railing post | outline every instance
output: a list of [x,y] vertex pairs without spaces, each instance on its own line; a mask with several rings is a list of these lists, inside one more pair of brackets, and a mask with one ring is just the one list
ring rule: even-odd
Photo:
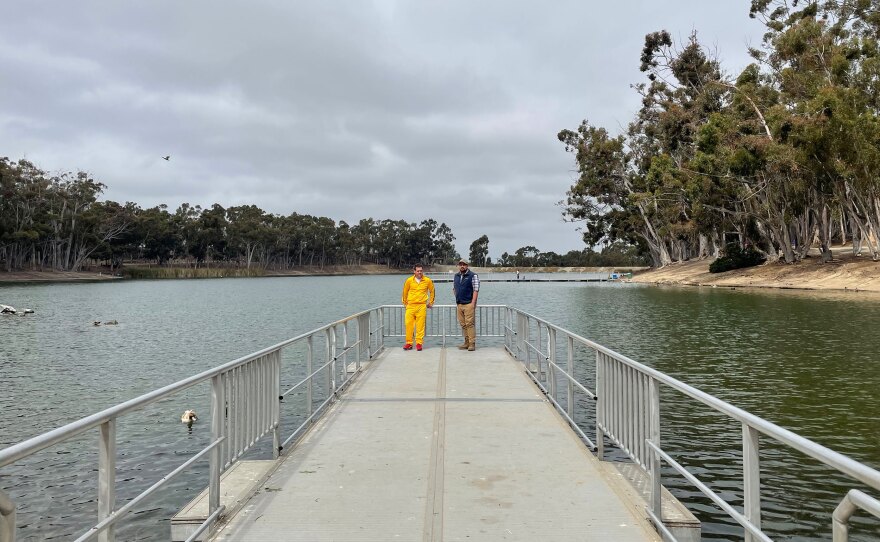
[[356,337],[355,341],[356,346],[355,353],[355,363],[356,367],[355,371],[359,371],[361,366],[361,351],[363,347],[361,340],[364,334],[363,331],[363,315],[357,317],[356,324]]
[[[743,422],[742,426],[743,440],[743,469],[744,491],[744,516],[756,527],[760,530],[761,524],[760,467],[759,452],[759,432],[754,428]],[[745,536],[745,542],[752,542],[756,539],[750,532],[746,531]]]
[[[570,377],[574,378],[574,344],[572,336],[567,336],[567,371]],[[574,386],[571,379],[566,379],[567,383],[567,412],[570,419],[574,419],[574,411],[573,407],[574,401]]]
[[15,542],[16,529],[15,525],[16,513],[15,503],[2,491],[0,491],[0,542]]
[[379,310],[379,319],[381,332],[378,335],[378,343],[380,348],[384,348],[384,339],[387,329],[385,319],[385,312],[384,308],[380,307]]
[[[225,418],[225,389],[224,374],[218,374],[211,378],[211,415],[212,419],[211,430],[211,442],[215,442],[223,436]],[[222,469],[220,447],[215,447],[210,451],[209,462],[209,515],[220,507],[220,480]]]
[[[659,449],[661,444],[660,441],[660,398],[658,384],[654,378],[649,378],[649,384],[650,406],[650,439]],[[651,504],[654,514],[658,520],[662,521],[661,490],[661,459],[658,452],[654,451],[652,455],[651,468]]]
[[441,309],[433,314],[439,314],[440,321],[441,333],[442,337],[441,342],[442,347],[446,348],[446,313]]
[[[98,484],[98,518],[99,522],[107,518],[113,511],[115,503],[116,448],[116,418],[107,421],[100,426]],[[98,535],[99,542],[115,542],[115,527],[111,524]]]
[[556,371],[554,365],[556,362],[556,330],[552,328],[548,327],[548,339],[547,343],[548,353],[548,372],[549,384],[548,388],[551,396],[554,400],[558,400],[557,395]]
[[849,520],[859,509],[863,510],[880,519],[880,501],[857,489],[851,489],[835,509],[832,514],[832,530],[833,542],[848,542],[849,538]]
[[600,426],[606,424],[607,412],[606,414],[607,396],[607,382],[605,372],[606,367],[603,361],[602,355],[597,349],[596,354],[596,383],[595,387],[598,398],[596,406],[596,435],[597,457],[600,461],[604,459],[604,432]]
[[[536,329],[537,351],[536,356],[538,364],[538,378],[541,380],[546,381],[546,371],[544,371],[543,366],[542,358],[544,358],[541,323],[540,321],[536,321]],[[549,359],[549,356],[546,357]]]
[[[275,353],[272,365],[272,395],[269,397],[273,406],[272,413],[273,439],[273,458],[278,459],[281,449],[280,417],[281,403],[281,384],[280,380],[281,366],[281,352],[280,350]],[[224,423],[224,436],[226,436],[225,425]]]
[[342,378],[343,382],[346,380],[348,371],[348,349],[349,345],[348,336],[348,321],[343,324],[343,348],[342,371]]
[[306,387],[307,417],[311,416],[313,412],[313,383],[314,377],[312,376],[313,368],[313,335],[309,335],[307,339],[306,373],[309,377]]
[[373,346],[373,341],[374,331],[372,327],[372,311],[366,315],[366,329],[368,336],[366,346],[366,354],[368,360],[372,360]]
[[522,361],[521,349],[520,350],[521,327],[520,317],[519,313],[512,309],[511,310],[511,317],[513,321],[515,332],[514,336],[512,338],[512,347],[515,356],[518,360]]
[[331,328],[328,328],[325,333],[326,338],[325,355],[326,355],[325,362],[327,363],[326,378],[326,397],[329,397],[335,390],[335,363],[333,359],[334,353],[333,342],[335,342],[335,330]]
[[511,319],[510,316],[510,307],[505,306],[503,311],[504,317],[503,323],[504,329],[504,342],[505,346],[508,350],[512,352],[512,346],[510,324]]

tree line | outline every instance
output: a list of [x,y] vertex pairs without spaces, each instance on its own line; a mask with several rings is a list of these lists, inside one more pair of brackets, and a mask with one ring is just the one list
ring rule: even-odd
[[695,32],[684,44],[675,44],[666,30],[647,35],[640,60],[647,81],[633,86],[642,97],[641,107],[623,134],[616,135],[585,120],[576,130],[562,130],[557,137],[575,158],[579,175],[563,202],[566,218],[585,222],[584,239],[589,246],[618,241],[639,246],[658,267],[679,260],[718,255],[724,245],[732,241],[769,259],[792,263],[805,257],[811,246],[818,246],[824,262],[831,259],[831,242],[851,243],[855,254],[867,249],[875,260],[880,259],[880,9],[875,1],[840,1],[752,0],[749,15],[767,27],[761,45],[748,51],[754,61],[735,77],[726,75],[720,62],[699,42]]
[[77,271],[87,263],[106,263],[114,268],[124,261],[151,261],[161,265],[173,262],[190,264],[194,266],[225,265],[283,270],[299,266],[354,265],[367,263],[403,267],[415,262],[453,264],[459,257],[453,243],[455,238],[449,226],[431,219],[416,223],[399,220],[366,218],[352,224],[323,217],[294,213],[287,216],[267,213],[255,205],[224,207],[218,204],[205,208],[184,203],[172,212],[166,205],[143,209],[136,204],[97,200],[107,186],[83,172],[51,175],[24,160],[15,162],[0,157],[0,266],[8,271],[25,268]]
[[[417,262],[425,264],[454,264],[460,259],[454,245],[455,237],[449,226],[430,218],[417,223],[400,220],[364,218],[354,224],[296,212],[286,215],[268,213],[253,204],[223,208],[219,203],[206,208],[183,203],[172,211],[165,204],[145,209],[132,202],[98,201],[106,186],[84,172],[51,175],[25,160],[16,162],[0,157],[0,268],[8,271],[26,269],[77,271],[88,265],[107,265],[113,270],[125,262],[150,262],[163,266],[171,264],[198,267],[220,267],[257,268],[283,271],[304,266],[380,264],[393,268],[405,268]],[[497,265],[534,266],[561,265],[633,265],[625,259],[635,253],[610,248],[598,253],[589,249],[561,255],[540,252],[533,247],[523,247],[513,255],[503,254]],[[469,246],[472,265],[491,265],[488,236],[482,235]]]

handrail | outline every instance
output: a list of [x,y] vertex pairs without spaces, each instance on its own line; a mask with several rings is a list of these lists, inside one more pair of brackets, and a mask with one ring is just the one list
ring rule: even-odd
[[832,515],[833,542],[847,542],[849,533],[848,523],[851,516],[859,509],[865,510],[880,519],[880,502],[861,491],[852,488],[847,494],[835,510]]
[[143,407],[195,385],[208,381],[218,375],[268,354],[276,352],[289,345],[321,332],[350,321],[376,309],[370,309],[342,319],[266,348],[166,386],[63,426],[4,449],[0,451],[0,468],[17,461],[22,458],[101,425],[106,422]]
[[[219,505],[219,481],[221,473],[265,435],[272,432],[274,456],[278,456],[282,449],[278,432],[280,425],[280,401],[293,390],[279,396],[281,352],[285,347],[304,341],[308,342],[307,375],[294,389],[308,382],[307,401],[311,410],[312,380],[323,368],[327,373],[326,386],[327,398],[318,410],[335,400],[340,390],[344,389],[360,372],[362,355],[371,358],[382,349],[381,338],[374,335],[374,331],[381,328],[381,308],[372,308],[349,316],[150,392],[21,442],[0,451],[0,468],[93,429],[100,428],[98,483],[98,522],[76,540],[82,542],[99,536],[102,541],[115,540],[114,524],[141,502],[152,495],[170,480],[207,455],[210,462],[209,487],[209,517],[196,531],[201,533],[212,527],[227,508]],[[116,419],[196,385],[208,382],[211,386],[212,405],[211,410],[211,443],[123,506],[115,509],[116,443]],[[15,505],[9,497],[0,491],[0,540],[15,540]],[[326,361],[316,372],[311,370],[314,337],[324,338]],[[347,360],[350,355],[356,358],[357,368],[351,375],[344,362],[340,368],[337,360]],[[349,341],[349,323],[356,323],[356,340]],[[313,413],[306,422],[313,422],[317,413]],[[341,349],[336,348],[341,333]],[[338,371],[345,375],[337,381]],[[303,429],[301,425],[291,437]]]
[[[768,421],[610,349],[531,314],[517,309],[510,309],[511,315],[505,345],[509,352],[526,365],[527,373],[546,394],[559,412],[573,427],[577,425],[571,410],[573,390],[577,389],[586,395],[597,399],[595,416],[596,442],[599,459],[603,458],[603,442],[605,437],[619,447],[639,466],[646,471],[651,480],[650,505],[647,511],[659,530],[664,531],[660,506],[660,461],[665,461],[745,528],[747,541],[769,540],[761,529],[760,512],[760,474],[757,436],[759,432],[855,479],[874,489],[880,490],[880,471]],[[672,458],[660,445],[660,421],[659,384],[663,384],[741,423],[743,430],[743,476],[745,504],[743,513],[738,512]],[[573,372],[573,347],[575,343],[585,346],[596,353],[595,394],[577,380]],[[880,511],[880,502],[853,488],[835,512],[835,529],[845,529],[846,522],[857,506],[877,515]],[[568,367],[564,368],[555,360],[557,334],[567,337]],[[568,383],[568,408],[564,410],[557,399],[557,374]],[[542,360],[546,363],[550,383],[546,386],[540,381],[548,376],[543,371]],[[531,352],[538,354],[537,372],[533,370]],[[537,342],[533,342],[532,333],[537,329]],[[589,445],[590,440],[582,436]]]
[[105,529],[123,517],[130,510],[157,490],[163,486],[222,442],[222,439],[211,443],[178,467],[122,507],[116,510],[109,516],[100,522],[73,542],[84,542],[93,538]]
[[660,382],[703,403],[718,411],[759,430],[763,433],[797,450],[841,471],[874,488],[880,490],[880,472],[857,461],[746,411],[663,373],[558,326],[554,325],[522,311],[518,311],[527,316],[543,323],[549,327],[572,337],[580,343],[612,357],[634,368]]

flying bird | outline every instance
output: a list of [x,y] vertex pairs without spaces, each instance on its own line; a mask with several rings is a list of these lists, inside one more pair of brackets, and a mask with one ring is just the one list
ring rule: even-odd
[[167,161],[171,160],[170,159],[170,155],[166,156],[163,156],[162,158]]

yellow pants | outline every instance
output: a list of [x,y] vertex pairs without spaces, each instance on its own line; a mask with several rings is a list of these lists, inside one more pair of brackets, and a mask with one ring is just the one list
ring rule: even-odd
[[426,320],[426,313],[427,307],[423,304],[416,305],[408,305],[405,314],[405,326],[404,331],[405,335],[404,342],[410,345],[413,333],[413,329],[415,326],[415,344],[423,344],[425,334]]

